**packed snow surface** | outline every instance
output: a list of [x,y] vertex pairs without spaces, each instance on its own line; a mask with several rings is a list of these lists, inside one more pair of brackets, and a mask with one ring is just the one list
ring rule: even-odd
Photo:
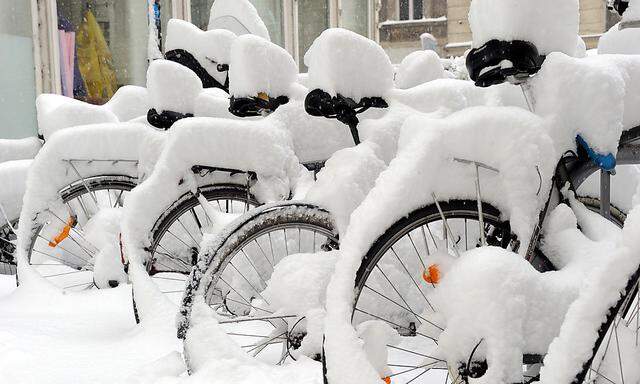
[[[62,294],[58,291],[22,285],[15,289],[15,276],[0,276],[0,338],[2,342],[0,348],[3,358],[0,362],[0,382],[17,384],[38,383],[59,384],[66,383],[140,383],[141,372],[147,365],[168,354],[181,350],[181,345],[175,337],[175,330],[170,316],[153,324],[136,326],[131,307],[131,287],[127,286],[106,290],[94,290],[76,293]],[[184,372],[183,366],[174,375]]]
[[255,97],[260,93],[264,93],[271,97],[290,96],[292,86],[297,80],[298,71],[296,63],[288,52],[277,45],[255,35],[243,35],[238,38],[231,48],[230,89],[230,93],[236,97]]
[[376,97],[384,96],[393,86],[393,70],[390,60],[380,45],[371,40],[350,31],[339,28],[332,28],[324,31],[313,43],[305,55],[304,62],[309,68],[309,78],[307,84],[310,89],[320,88],[333,95],[339,94],[343,96],[352,98],[357,102],[363,97]]
[[558,51],[574,56],[584,50],[578,48],[584,44],[578,35],[579,25],[579,7],[578,0],[538,0],[534,1],[524,0],[473,0],[471,4],[469,14],[470,27],[473,33],[473,47],[479,47],[493,39],[510,41],[515,40],[522,40],[531,42],[536,46],[540,54],[544,55]]

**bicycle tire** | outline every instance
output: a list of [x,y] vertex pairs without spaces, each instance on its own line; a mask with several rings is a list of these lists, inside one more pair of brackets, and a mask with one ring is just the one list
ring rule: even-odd
[[[137,184],[137,179],[130,176],[120,175],[99,175],[73,183],[62,189],[59,193],[62,202],[72,209],[70,203],[75,200],[82,200],[82,196],[94,194],[101,192],[106,191],[109,201],[109,205],[112,205],[121,207],[124,199],[125,193],[131,191]],[[75,265],[67,265],[72,269],[79,271],[85,272],[86,279],[82,278],[83,282],[74,286],[67,286],[51,281],[61,275],[53,276],[41,275],[63,289],[83,290],[93,286],[93,270],[81,268]],[[50,240],[40,236],[45,224],[36,224],[31,231],[32,235],[27,246],[27,260],[32,267],[39,267],[32,262],[34,252],[46,255],[44,252],[35,250],[36,244],[40,241],[45,241]],[[113,205],[112,196],[109,191],[119,191],[118,195]],[[86,218],[90,219],[88,212],[85,209],[85,203],[80,203],[84,212]],[[85,251],[88,255],[80,257],[76,255],[73,257],[77,259],[88,257],[92,257],[89,252]],[[73,253],[60,247],[64,253]],[[36,216],[45,212],[40,211]],[[74,216],[78,213],[74,211]],[[83,280],[88,280],[91,278],[90,282]],[[72,235],[67,238],[73,238]],[[72,271],[67,273],[71,275]]]
[[[271,241],[271,234],[284,229],[285,233],[287,229],[315,230],[324,235],[331,245],[332,249],[338,249],[337,230],[330,213],[325,210],[312,205],[301,203],[288,202],[257,209],[260,211],[247,218],[241,218],[225,232],[224,239],[214,248],[209,251],[207,257],[202,258],[198,266],[198,272],[191,274],[183,300],[183,305],[178,323],[178,337],[185,339],[190,323],[190,310],[197,294],[210,301],[216,284],[221,278],[234,258],[241,253],[249,259],[248,252],[244,247],[248,244],[258,243],[266,233]],[[282,259],[277,257],[272,249],[264,246],[264,256],[268,261],[267,253],[273,257],[273,266]],[[300,252],[302,250],[293,248],[290,253],[288,249],[282,257]],[[315,243],[316,238],[314,234],[314,243],[312,247],[314,251],[319,251],[320,241]],[[267,281],[271,278],[271,274],[260,277]],[[244,314],[235,318],[250,317]],[[237,304],[240,300],[235,300],[231,303]],[[286,343],[290,342],[287,334]],[[254,269],[256,264],[251,263]],[[302,238],[299,233],[298,239]],[[256,273],[260,274],[256,268]]]

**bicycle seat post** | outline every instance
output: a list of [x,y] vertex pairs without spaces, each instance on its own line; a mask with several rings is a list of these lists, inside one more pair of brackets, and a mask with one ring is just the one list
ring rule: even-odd
[[600,169],[600,199],[601,203],[600,212],[601,216],[609,220],[611,215],[610,202],[610,194],[611,172]]

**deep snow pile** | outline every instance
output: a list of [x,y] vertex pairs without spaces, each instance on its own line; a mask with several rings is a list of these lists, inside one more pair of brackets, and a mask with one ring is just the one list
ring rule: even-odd
[[184,50],[191,54],[209,74],[222,84],[224,84],[227,76],[226,71],[219,72],[217,68],[218,64],[229,64],[231,47],[236,37],[234,33],[228,30],[222,29],[203,31],[191,23],[178,19],[172,19],[168,21],[165,46],[165,52],[178,49]]
[[473,0],[471,4],[469,14],[470,26],[473,32],[473,47],[478,47],[493,39],[510,41],[515,40],[524,40],[533,43],[542,55],[554,52],[563,52],[571,56],[582,56],[584,52],[584,43],[578,35],[579,25],[579,9],[577,0],[538,0],[534,1],[524,0]]
[[292,86],[296,83],[298,72],[297,65],[289,53],[281,47],[255,35],[245,35],[238,38],[231,48],[231,65],[229,73],[230,79],[230,93],[236,97],[256,97],[260,92],[274,98],[280,96],[290,96],[292,92]]
[[[338,28],[326,29],[314,42],[305,55],[304,62],[309,68],[308,88],[313,89],[319,88],[333,95],[339,94],[343,96],[352,98],[357,102],[363,97],[384,96],[393,86],[393,69],[389,59],[382,47],[373,41],[352,32]],[[359,49],[352,49],[355,45]]]
[[[532,85],[536,113],[550,119],[550,134],[559,150],[573,147],[575,136],[579,134],[597,151],[602,154],[617,153],[618,140],[622,131],[640,125],[640,111],[637,107],[640,103],[640,56],[605,55],[576,59],[558,52],[548,55],[541,70],[534,78]],[[600,84],[596,89],[592,84]]]
[[186,67],[177,63],[167,60],[155,60],[150,65],[147,72],[147,86],[150,96],[151,105],[155,108],[158,113],[165,111],[179,112],[185,114],[189,113],[193,115],[195,107],[195,100],[203,90],[202,82],[193,71]]
[[398,88],[407,89],[434,80],[446,77],[443,66],[437,53],[433,51],[416,51],[406,56],[402,61],[396,72],[395,83]]

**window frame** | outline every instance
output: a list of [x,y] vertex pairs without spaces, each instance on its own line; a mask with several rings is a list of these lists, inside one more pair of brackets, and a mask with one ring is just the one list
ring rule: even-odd
[[[419,20],[423,18],[424,18],[424,5],[425,1],[423,0],[407,0],[408,8],[408,19],[405,20],[401,19],[401,1],[403,0],[397,0],[396,5],[396,10],[398,17],[398,21],[408,21]],[[421,17],[417,18],[416,18],[414,13],[415,7],[415,2],[417,1],[421,1],[422,3],[422,15],[418,15]]]

